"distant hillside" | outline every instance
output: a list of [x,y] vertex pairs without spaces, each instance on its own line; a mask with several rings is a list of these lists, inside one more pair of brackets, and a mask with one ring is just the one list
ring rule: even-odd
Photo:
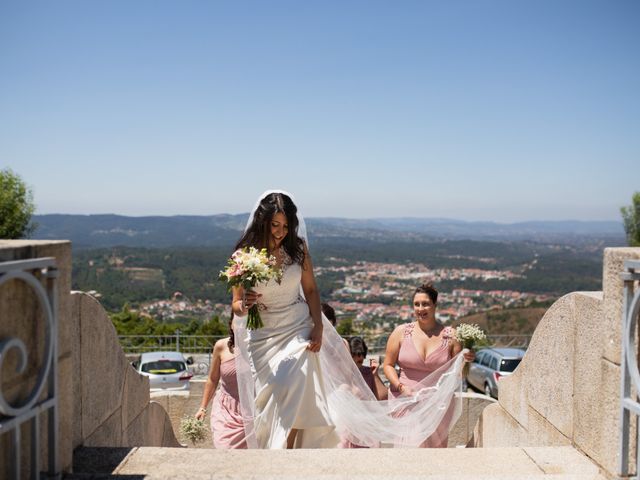
[[487,333],[493,335],[532,334],[548,308],[535,307],[537,308],[522,308],[494,310],[467,316],[459,319],[452,323],[453,327],[462,323],[473,324],[477,324]]
[[213,216],[131,217],[115,215],[38,215],[33,218],[39,224],[33,239],[70,239],[75,247],[87,248],[122,246],[155,248],[177,246],[230,246],[237,240],[241,229],[246,223],[247,215],[221,215]]
[[[380,243],[399,241],[440,241],[444,239],[506,241],[528,241],[532,242],[574,244],[594,243],[609,246],[624,245],[624,231],[620,222],[606,221],[582,222],[578,221],[528,222],[505,224],[490,222],[469,222],[447,219],[400,218],[385,219],[312,218],[307,220],[311,244],[331,244],[335,239],[343,243],[347,239]],[[117,215],[74,215],[52,214],[33,217],[39,225],[33,239],[70,239],[76,248],[87,248],[117,246],[145,247],[202,246],[220,246],[229,247],[237,241],[247,221],[248,214],[231,215],[130,217]]]

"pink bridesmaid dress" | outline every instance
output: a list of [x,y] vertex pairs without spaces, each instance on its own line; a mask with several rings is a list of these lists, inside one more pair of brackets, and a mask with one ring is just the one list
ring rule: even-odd
[[217,449],[238,449],[247,448],[245,437],[245,432],[241,414],[236,374],[235,357],[221,363],[220,368],[220,379],[219,388],[214,399],[211,414],[211,427],[214,447]]
[[[406,387],[412,388],[427,376],[437,370],[451,359],[450,342],[454,330],[450,327],[445,327],[441,345],[424,359],[417,350],[412,338],[412,333],[416,323],[405,324],[403,339],[399,351],[397,363],[401,370],[399,381]],[[447,413],[439,428],[427,439],[422,443],[420,447],[433,448],[447,448],[449,422],[446,417],[451,415]],[[397,398],[402,394],[391,387],[389,391],[391,396]]]

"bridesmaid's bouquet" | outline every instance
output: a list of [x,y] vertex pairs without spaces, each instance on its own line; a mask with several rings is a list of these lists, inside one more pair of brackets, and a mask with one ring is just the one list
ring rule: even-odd
[[[486,335],[477,324],[460,324],[455,331],[455,336],[457,340],[462,346],[464,348],[472,349],[477,344],[482,344],[486,342]],[[469,364],[465,363],[463,367],[463,376],[466,377],[469,369]]]
[[183,438],[189,440],[194,446],[206,439],[206,433],[207,429],[203,420],[199,420],[193,417],[185,415],[182,419],[180,425],[180,432]]
[[[260,250],[254,247],[245,247],[234,252],[229,260],[226,268],[220,272],[219,279],[227,283],[227,287],[229,291],[234,287],[241,286],[247,291],[260,283],[265,283],[272,279],[280,282],[282,275],[281,269],[277,267],[276,257],[268,255],[267,249],[264,248]],[[261,328],[263,325],[257,304],[255,304],[248,310],[247,329],[254,329]]]

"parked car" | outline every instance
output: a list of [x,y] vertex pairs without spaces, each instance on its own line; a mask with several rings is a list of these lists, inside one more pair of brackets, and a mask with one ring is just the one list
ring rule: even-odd
[[190,381],[193,376],[188,369],[188,362],[180,352],[170,351],[164,352],[151,352],[141,354],[140,358],[133,365],[139,373],[148,377],[150,382],[150,390],[156,390],[164,389],[169,390],[190,390]]
[[498,398],[499,382],[500,379],[513,373],[513,372],[520,363],[525,353],[525,350],[514,348],[487,348],[477,351],[475,360],[470,366],[466,381],[471,386],[494,398]]

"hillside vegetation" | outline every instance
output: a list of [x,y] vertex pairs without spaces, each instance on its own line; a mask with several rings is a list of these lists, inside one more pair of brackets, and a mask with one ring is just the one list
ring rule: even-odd
[[517,308],[511,309],[493,310],[475,314],[460,318],[452,323],[454,327],[461,323],[474,324],[478,324],[488,335],[509,335],[514,334],[531,335],[546,312],[547,308],[543,307],[536,307],[532,308]]

